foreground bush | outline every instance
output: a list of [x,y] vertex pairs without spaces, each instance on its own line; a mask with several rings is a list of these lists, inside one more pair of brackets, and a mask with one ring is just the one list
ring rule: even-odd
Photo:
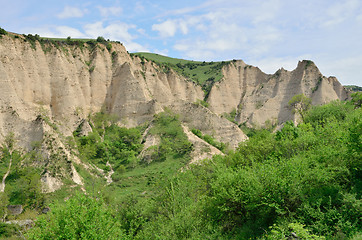
[[127,239],[126,235],[124,234],[120,224],[110,210],[104,205],[102,201],[82,194],[79,194],[66,201],[65,205],[59,205],[52,207],[52,211],[46,215],[39,217],[34,228],[27,233],[28,239],[109,239]]

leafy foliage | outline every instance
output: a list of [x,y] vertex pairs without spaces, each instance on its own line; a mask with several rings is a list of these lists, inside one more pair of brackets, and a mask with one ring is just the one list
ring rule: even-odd
[[82,159],[93,162],[103,169],[107,169],[106,165],[108,161],[114,168],[116,172],[127,167],[132,167],[138,162],[137,157],[142,149],[140,129],[134,128],[129,129],[120,127],[116,124],[116,117],[101,112],[96,114],[92,117],[93,123],[93,131],[86,136],[79,136],[79,129],[75,131],[76,140],[79,152]]
[[157,114],[153,123],[154,123],[154,127],[150,131],[151,134],[158,135],[161,137],[161,143],[155,148],[153,159],[156,161],[163,161],[170,157],[173,158],[188,158],[192,150],[192,144],[188,141],[187,137],[184,133],[177,115],[173,114],[170,110],[165,110],[167,111]]
[[293,111],[294,113],[298,113],[301,117],[304,122],[304,116],[306,111],[311,107],[311,103],[312,103],[311,99],[307,97],[303,94],[299,94],[294,96],[293,96],[291,100],[287,103],[293,108]]
[[0,28],[0,37],[1,39],[1,35],[7,35],[7,31],[2,28]]
[[[53,207],[50,215],[39,217],[36,227],[27,234],[30,239],[96,239],[101,238],[138,239],[287,239],[296,236],[300,239],[358,239],[362,231],[361,221],[362,215],[361,207],[362,127],[362,108],[353,101],[347,102],[333,102],[323,106],[313,107],[304,111],[304,121],[297,126],[292,122],[285,123],[282,129],[274,133],[264,129],[255,131],[246,142],[240,143],[238,149],[229,152],[224,156],[216,156],[200,165],[192,165],[179,171],[188,160],[192,146],[187,140],[177,116],[168,110],[155,116],[155,120],[150,125],[150,134],[160,136],[160,143],[156,148],[154,161],[149,164],[131,164],[129,157],[141,150],[140,129],[124,129],[115,125],[111,117],[101,113],[91,118],[93,132],[86,136],[80,136],[80,131],[75,134],[81,157],[102,166],[106,160],[124,167],[118,181],[106,186],[100,184],[96,191],[104,193],[104,199],[79,195]],[[197,129],[194,133],[204,137]]]
[[362,87],[354,85],[346,85],[343,87],[351,91],[356,92],[361,92],[362,91]]
[[64,206],[60,205],[52,207],[52,211],[48,214],[38,218],[35,227],[28,232],[27,235],[29,239],[98,239],[128,239],[120,224],[115,217],[114,213],[99,199],[97,199],[80,194],[78,194],[67,201]]
[[354,93],[350,96],[352,97],[352,101],[351,101],[355,107],[356,108],[360,108],[362,105],[362,93],[360,92],[356,92],[358,93]]
[[224,143],[216,141],[212,136],[205,134],[204,136],[200,130],[196,129],[192,129],[191,132],[208,143],[213,146],[220,150],[220,151],[225,152],[227,148],[227,145]]
[[[351,103],[334,102],[325,106],[312,108],[306,115],[307,122],[296,126],[291,122],[285,124],[284,128],[274,134],[264,130],[257,131],[249,140],[241,144],[238,150],[223,157],[218,156],[200,166],[194,166],[189,171],[178,174],[177,179],[171,179],[161,189],[156,203],[164,203],[152,221],[144,224],[143,229],[138,236],[149,238],[183,239],[208,237],[212,239],[247,239],[251,238],[268,239],[287,239],[293,233],[302,239],[346,239],[358,236],[361,229],[361,159],[361,108],[353,109]],[[187,230],[193,229],[192,234]]]

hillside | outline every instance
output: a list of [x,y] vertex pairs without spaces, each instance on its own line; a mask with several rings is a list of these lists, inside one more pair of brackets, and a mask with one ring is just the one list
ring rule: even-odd
[[[302,143],[309,135],[313,135],[311,142],[316,142],[321,134],[315,124],[325,127],[317,114],[310,117],[310,125],[297,125],[308,119],[292,109],[290,102],[295,96],[303,96],[315,106],[331,103],[339,111],[336,117],[341,121],[347,119],[342,128],[330,136],[338,138],[355,119],[360,107],[357,94],[348,104],[340,101],[351,100],[351,93],[344,88],[335,77],[324,77],[313,62],[309,60],[300,61],[293,72],[282,69],[273,74],[265,74],[258,68],[237,60],[218,62],[200,62],[177,59],[150,53],[129,54],[123,44],[103,39],[51,39],[38,36],[14,34],[0,31],[0,136],[1,149],[0,175],[3,179],[0,190],[0,198],[4,199],[0,214],[5,215],[7,205],[22,204],[28,212],[21,213],[20,219],[34,219],[42,209],[50,204],[63,205],[64,200],[81,192],[104,200],[107,210],[97,204],[93,206],[108,211],[109,206],[125,206],[124,210],[117,209],[119,216],[126,223],[118,229],[128,229],[116,236],[136,236],[140,239],[156,239],[154,232],[161,231],[160,239],[167,235],[167,229],[159,229],[161,221],[176,227],[176,221],[182,221],[182,230],[179,234],[175,228],[170,233],[170,239],[179,239],[185,229],[184,218],[193,217],[198,227],[207,227],[211,232],[196,232],[194,237],[203,239],[203,234],[210,234],[218,239],[228,231],[233,230],[240,222],[229,221],[241,209],[234,210],[222,204],[229,201],[222,193],[216,196],[221,202],[208,202],[212,197],[210,189],[217,194],[219,184],[228,189],[229,176],[223,183],[223,171],[239,161],[251,167],[250,171],[262,171],[255,165],[264,155],[276,162],[282,159],[299,162],[291,156],[318,155],[318,152],[306,152],[299,155],[287,149],[313,150],[308,147],[304,149]],[[263,132],[270,132],[282,129],[301,133],[291,145],[274,133],[272,151],[263,141]],[[358,157],[358,129],[349,129],[344,142],[338,142],[345,151],[344,159],[351,159],[345,150],[352,146]],[[201,206],[203,213],[224,221],[219,227],[195,215]],[[225,215],[217,216],[204,207],[208,205],[225,210]],[[338,182],[343,189],[354,184],[355,172],[349,175],[350,185],[342,181]],[[261,212],[264,226],[277,222],[274,218],[270,221]],[[341,168],[349,170],[356,166],[346,160]],[[303,187],[304,181],[315,181],[307,177],[296,183]],[[296,210],[293,203],[280,211]],[[287,197],[281,201],[292,201],[291,192],[286,191]],[[91,200],[80,197],[79,201],[96,204]],[[174,183],[184,173],[189,177]],[[7,221],[19,219],[10,215],[5,217]],[[287,145],[283,149],[276,149],[280,142]],[[354,190],[345,190],[342,194],[355,194]],[[187,194],[176,201],[176,195],[181,193]],[[181,206],[188,206],[190,211],[183,212]],[[254,141],[256,145],[242,148]],[[325,180],[327,191],[331,182]],[[273,215],[273,210],[267,209],[267,214]],[[256,155],[249,158],[244,154],[248,153]],[[148,209],[139,209],[143,203]],[[313,158],[310,164],[315,164],[317,160]],[[247,216],[244,221],[254,221]],[[162,212],[163,203],[167,212]],[[295,204],[305,199],[301,197]],[[175,193],[172,187],[179,188]],[[332,178],[341,176],[336,173]],[[253,150],[258,145],[261,149]],[[191,236],[189,231],[185,236]]]
[[354,85],[345,85],[344,87],[348,90],[352,91],[353,92],[358,92],[362,91],[362,87]]

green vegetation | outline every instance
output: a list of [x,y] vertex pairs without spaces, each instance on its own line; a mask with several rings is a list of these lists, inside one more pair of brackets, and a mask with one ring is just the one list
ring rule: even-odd
[[[192,146],[182,129],[178,116],[168,110],[155,116],[155,118],[150,124],[149,134],[160,138],[160,143],[145,150],[145,156],[139,156],[143,146],[141,143],[141,135],[146,126],[130,129],[119,127],[116,123],[117,118],[101,112],[96,114],[89,119],[93,130],[86,136],[80,136],[82,127],[81,124],[74,133],[79,156],[84,161],[93,164],[106,171],[110,170],[108,162],[114,171],[112,177],[114,184],[107,186],[109,193],[105,193],[109,199],[122,199],[126,196],[131,195],[138,195],[146,191],[151,193],[150,185],[155,184],[159,177],[171,175],[190,161],[190,154]],[[78,165],[77,170],[81,171],[81,175],[93,183],[86,186],[91,192],[94,192],[94,185],[104,185],[104,182],[97,180],[90,176]]]
[[[41,37],[37,34],[34,35],[30,34],[23,34],[23,38],[25,42],[29,42],[34,50],[36,49],[36,42],[39,42],[44,52],[46,53],[50,51],[52,46],[56,47],[57,49],[61,49],[67,53],[68,53],[68,49],[64,46],[72,46],[79,47],[82,51],[85,46],[87,46],[91,52],[98,44],[102,44],[106,47],[109,52],[112,47],[111,40],[106,40],[100,36],[96,39],[71,38],[70,36],[66,38],[55,38]],[[2,32],[0,27],[0,38],[2,34],[8,34],[4,29]],[[16,34],[14,38],[19,38]]]
[[131,56],[136,56],[141,58],[141,63],[144,63],[144,58],[157,64],[166,72],[172,69],[178,73],[182,75],[188,79],[201,86],[205,93],[205,99],[207,99],[209,93],[214,83],[220,81],[223,76],[221,70],[223,66],[230,64],[231,61],[213,62],[204,62],[194,61],[172,58],[164,56],[157,54],[140,52],[131,54]]
[[352,99],[351,101],[355,107],[356,108],[360,108],[362,104],[362,94],[361,92],[357,92],[355,93],[354,93],[351,95]]
[[[103,113],[96,114],[89,119],[93,132],[83,137],[81,125],[74,133],[77,148],[81,159],[107,170],[107,161],[115,171],[114,182],[108,185],[103,181],[76,165],[78,172],[83,176],[87,195],[75,194],[67,201],[55,201],[51,213],[39,217],[35,227],[25,235],[30,239],[97,239],[101,237],[107,239],[178,239],[287,239],[295,234],[300,239],[359,239],[362,231],[361,191],[362,143],[362,112],[359,94],[355,94],[350,102],[335,101],[325,105],[305,108],[303,112],[303,122],[296,126],[293,122],[286,122],[282,129],[274,133],[265,129],[254,130],[247,142],[242,142],[236,150],[226,152],[225,156],[215,156],[199,165],[184,166],[190,159],[191,146],[183,132],[178,116],[168,110],[157,115],[149,125],[130,129],[122,128],[116,125],[117,118]],[[140,155],[142,148],[141,136],[146,128],[150,135],[160,138],[158,144],[149,148],[150,162]],[[41,204],[41,198],[37,197],[39,203],[28,200],[35,195],[28,195],[16,200],[11,198],[13,190],[9,180],[8,192],[0,197],[8,198],[13,203],[26,201],[29,209]],[[24,174],[34,175],[36,169],[31,170],[30,165],[25,174],[19,169],[17,186],[21,178],[30,189],[22,189],[23,192],[38,192]],[[13,142],[9,136],[8,144],[3,145],[3,153],[10,147],[13,161],[18,162]],[[14,229],[0,225],[0,230],[9,236],[14,233]],[[202,138],[209,139],[198,130],[193,128],[192,132]],[[6,154],[2,154],[2,163],[8,165]]]
[[197,99],[197,100],[194,104],[202,106],[208,108],[209,105],[208,102],[207,102],[204,100]]
[[154,152],[152,157],[154,161],[163,161],[168,158],[179,159],[183,159],[190,160],[189,155],[192,150],[192,144],[188,141],[187,137],[183,131],[177,115],[173,114],[170,110],[166,110],[166,111],[159,114],[155,117],[154,123],[154,127],[149,132],[154,135],[159,135],[161,138],[161,142],[156,148]]
[[0,27],[0,40],[2,37],[2,35],[7,35],[8,34],[7,31]]
[[312,103],[311,99],[307,97],[303,94],[299,94],[294,96],[293,96],[291,100],[288,103],[290,107],[292,107],[293,114],[294,113],[298,113],[301,117],[304,122],[304,117],[307,110],[311,107],[311,103]]
[[124,168],[133,166],[137,161],[136,157],[142,149],[141,140],[141,134],[139,130],[135,128],[132,129],[122,128],[116,125],[117,117],[108,115],[102,112],[100,112],[91,117],[92,129],[94,131],[85,136],[81,136],[80,133],[82,125],[81,124],[74,133],[79,153],[80,158],[84,161],[92,163],[105,170],[109,170],[107,166],[107,161],[111,164],[116,172],[121,171],[122,172]]
[[310,66],[314,65],[314,62],[310,60],[305,60],[306,63],[305,68],[306,69]]
[[225,153],[225,152],[227,149],[227,145],[224,143],[216,141],[212,136],[205,134],[204,136],[200,130],[196,129],[192,129],[191,132],[208,143],[213,146],[220,150],[221,152]]
[[104,204],[102,200],[86,196],[81,193],[70,199],[62,207],[55,205],[49,214],[39,217],[35,227],[28,232],[27,235],[28,239],[32,239],[36,240],[41,239],[108,239],[126,239],[120,223],[114,216],[116,215]]
[[231,122],[237,125],[238,125],[238,124],[235,119],[236,119],[237,113],[237,111],[238,110],[234,109],[229,113],[223,113],[225,114],[221,115]]
[[318,90],[319,87],[323,79],[321,75],[318,79],[318,80],[314,88],[312,88],[312,93],[313,93]]
[[354,85],[345,85],[344,87],[349,90],[355,92],[361,92],[362,91],[362,87]]

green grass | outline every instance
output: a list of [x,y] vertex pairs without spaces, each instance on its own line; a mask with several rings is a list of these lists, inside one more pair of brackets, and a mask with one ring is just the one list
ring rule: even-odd
[[[40,39],[52,41],[67,41],[67,38],[54,38],[44,37],[40,37]],[[96,39],[79,38],[78,38],[71,38],[70,41],[76,41],[85,42],[83,43],[90,41],[96,41]]]
[[174,58],[169,57],[153,53],[141,52],[140,52],[132,54],[134,55],[146,58],[146,59],[151,60],[157,63],[168,63],[177,65],[175,64],[179,63],[182,64],[193,63],[202,64],[203,62],[198,61],[186,60],[182,59]]
[[362,87],[354,85],[345,85],[344,88],[346,88],[346,89],[354,92],[358,92],[362,91]]
[[157,54],[140,52],[131,54],[131,56],[137,56],[141,58],[143,63],[144,59],[154,62],[164,69],[166,71],[171,68],[172,69],[183,76],[201,86],[205,93],[205,99],[207,98],[212,86],[216,82],[220,81],[224,77],[221,70],[223,66],[230,64],[231,61],[213,62],[204,62],[188,60],[181,59],[164,56]]
[[182,167],[186,165],[186,162],[181,159],[168,158],[168,159],[162,162],[153,162],[149,164],[143,164],[122,174],[118,181],[111,184],[106,187],[104,192],[112,192],[112,197],[115,202],[119,202],[120,200],[129,197],[127,196],[144,197],[152,197],[157,189],[154,188],[158,182],[171,176],[176,174]]

